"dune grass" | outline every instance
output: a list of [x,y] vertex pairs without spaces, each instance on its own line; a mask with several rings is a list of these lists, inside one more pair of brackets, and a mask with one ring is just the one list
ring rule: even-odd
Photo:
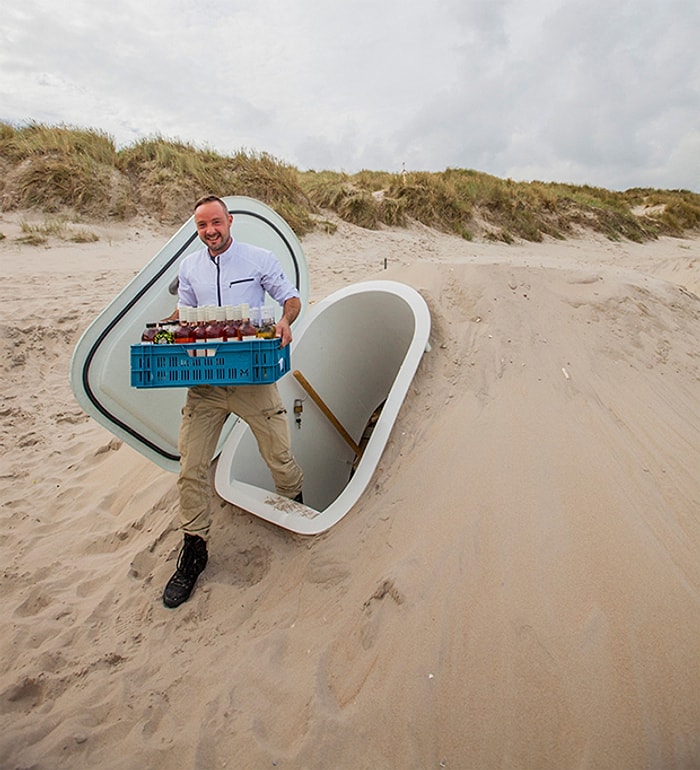
[[473,170],[449,168],[441,172],[392,172],[364,170],[352,175],[329,171],[302,171],[267,154],[242,150],[230,156],[156,135],[118,151],[109,135],[97,130],[35,124],[16,126],[0,122],[0,190],[2,210],[37,209],[52,214],[69,211],[83,218],[128,220],[146,216],[168,224],[178,224],[191,215],[192,202],[202,194],[243,195],[260,199],[277,211],[300,237],[318,226],[333,231],[328,212],[359,227],[374,229],[384,226],[403,227],[416,222],[470,239],[477,237],[509,243],[516,240],[541,241],[544,237],[565,238],[587,229],[602,233],[611,239],[647,240],[665,234],[678,236],[700,231],[700,194],[679,190],[632,189],[620,193],[596,187],[542,182],[516,182]]
[[602,233],[611,239],[626,238],[635,241],[644,241],[662,234],[680,235],[700,228],[700,196],[686,191],[640,191],[614,192],[600,188],[540,182],[519,182],[501,179],[474,170],[448,169],[443,172],[393,174],[364,171],[354,175],[326,172],[300,172],[301,183],[311,201],[321,208],[331,209],[343,219],[364,227],[377,227],[382,224],[404,226],[410,219],[470,239],[477,236],[509,243],[519,239],[538,242],[547,236],[558,238],[569,237],[582,228]]
[[47,216],[42,223],[31,223],[24,219],[20,223],[22,234],[16,239],[20,242],[31,245],[42,245],[48,242],[51,237],[76,243],[84,243],[95,242],[99,240],[99,236],[92,231],[81,227],[75,228],[66,216]]

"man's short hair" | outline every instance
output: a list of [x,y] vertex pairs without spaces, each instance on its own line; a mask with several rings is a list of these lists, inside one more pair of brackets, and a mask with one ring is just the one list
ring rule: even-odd
[[222,207],[228,216],[228,208],[226,204],[222,199],[215,195],[210,194],[201,197],[194,203],[193,211],[196,211],[198,207],[204,204],[211,202],[218,202]]

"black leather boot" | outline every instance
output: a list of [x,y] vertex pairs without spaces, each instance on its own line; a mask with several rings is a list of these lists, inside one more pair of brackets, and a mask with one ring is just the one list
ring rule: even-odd
[[185,534],[183,545],[178,558],[177,569],[166,585],[163,595],[163,602],[166,607],[174,608],[185,602],[190,597],[198,577],[206,566],[208,558],[206,540],[196,535]]

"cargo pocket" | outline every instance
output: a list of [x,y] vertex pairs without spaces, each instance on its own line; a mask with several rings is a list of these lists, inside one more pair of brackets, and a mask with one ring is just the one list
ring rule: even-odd
[[268,408],[262,410],[262,414],[267,420],[271,420],[281,415],[286,415],[287,411],[285,407],[281,404],[277,407]]

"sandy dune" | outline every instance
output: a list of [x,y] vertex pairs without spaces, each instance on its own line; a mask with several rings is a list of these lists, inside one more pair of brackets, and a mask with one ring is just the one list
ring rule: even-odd
[[5,215],[0,224],[2,359],[0,498],[3,513],[0,767],[41,769],[318,768],[390,770],[414,768],[700,768],[700,349],[700,240],[663,239],[649,244],[612,243],[597,237],[510,246],[468,242],[423,228],[366,232],[342,223],[334,236],[315,233],[304,240],[315,301],[350,282],[379,277],[407,282],[424,294],[433,315],[432,350],[425,356],[371,486],[356,507],[327,534],[314,538],[296,537],[220,501],[211,542],[209,564],[191,600],[176,612],[164,609],[159,596],[178,555],[175,476],[159,469],[82,414],[67,382],[70,356],[80,333],[170,235],[156,229],[104,227],[96,244],[17,245],[18,217]]

